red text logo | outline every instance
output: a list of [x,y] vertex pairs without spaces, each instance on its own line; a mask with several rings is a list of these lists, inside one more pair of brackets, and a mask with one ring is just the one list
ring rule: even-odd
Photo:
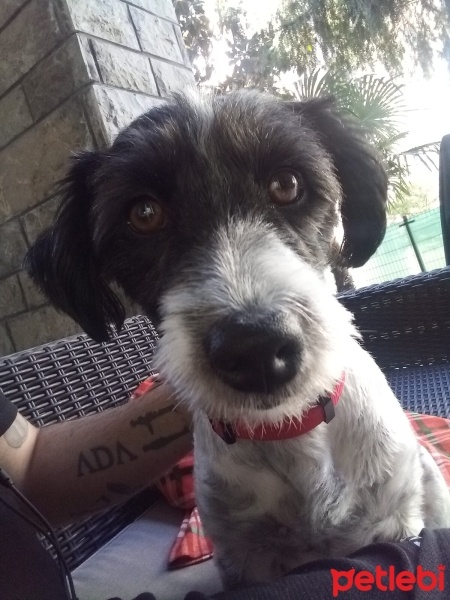
[[445,565],[439,565],[436,572],[425,570],[419,565],[415,573],[408,571],[402,571],[396,572],[393,566],[388,567],[388,570],[384,570],[381,566],[377,565],[374,573],[365,570],[357,572],[354,568],[347,571],[339,571],[335,569],[330,570],[332,578],[332,589],[333,597],[337,597],[342,592],[348,591],[352,588],[356,588],[361,591],[371,591],[374,587],[381,591],[392,591],[396,590],[405,591],[411,591],[416,585],[421,591],[444,590],[444,575]]

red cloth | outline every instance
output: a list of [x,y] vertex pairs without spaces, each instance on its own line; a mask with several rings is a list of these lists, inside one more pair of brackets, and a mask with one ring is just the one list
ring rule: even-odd
[[412,426],[416,433],[419,441],[430,453],[443,475],[447,485],[450,489],[450,420],[433,416],[407,412],[408,417]]
[[170,552],[169,559],[169,569],[175,569],[193,565],[213,557],[213,548],[211,540],[205,535],[195,502],[193,469],[194,465],[194,457],[192,451],[178,462],[172,470],[156,484],[171,506],[185,509],[185,515],[179,532]]
[[[171,471],[156,484],[171,505],[186,511],[180,530],[169,555],[169,570],[193,565],[213,557],[213,548],[211,540],[205,535],[195,503],[193,469],[193,452],[189,454],[179,461]],[[428,450],[440,469],[448,486],[450,487],[450,420],[432,416],[406,412],[408,418],[418,437],[419,442]],[[152,377],[143,381],[134,392],[131,399],[135,400],[154,387],[156,378]]]
[[[212,542],[205,536],[202,524],[196,507],[194,491],[194,478],[193,474],[194,460],[192,451],[179,461],[172,470],[159,480],[156,485],[165,497],[170,505],[185,510],[185,515],[180,530],[169,554],[169,569],[175,569],[192,565],[207,560],[212,557]],[[130,401],[135,401],[155,386],[158,376],[152,376],[142,382],[131,396]]]

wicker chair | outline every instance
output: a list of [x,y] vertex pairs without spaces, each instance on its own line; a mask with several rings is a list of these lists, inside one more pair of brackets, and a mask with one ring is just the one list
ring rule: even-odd
[[340,295],[340,300],[354,315],[356,324],[363,337],[363,345],[372,355],[385,374],[395,394],[404,408],[412,411],[450,418],[450,267],[360,289]]
[[[152,372],[151,363],[158,336],[150,321],[144,317],[134,317],[128,320],[120,334],[109,343],[97,344],[85,335],[75,336],[0,359],[0,388],[9,399],[16,403],[21,413],[36,425],[41,426],[98,412],[125,402],[134,388]],[[151,505],[157,498],[155,490],[146,490],[123,505],[72,525],[59,529],[57,533],[63,554],[70,569],[74,569]]]
[[[450,268],[364,288],[340,295],[340,300],[355,316],[355,321],[363,336],[363,344],[382,368],[403,407],[415,411],[450,417],[450,315],[448,311],[450,296]],[[135,317],[127,321],[123,331],[110,342],[99,345],[82,335],[0,359],[0,388],[32,422],[41,426],[54,422],[98,412],[125,401],[138,382],[151,373],[151,362],[158,335],[146,317]],[[64,555],[72,570],[117,533],[153,502],[156,496],[154,490],[148,490],[123,505],[77,524],[59,530],[58,535]]]

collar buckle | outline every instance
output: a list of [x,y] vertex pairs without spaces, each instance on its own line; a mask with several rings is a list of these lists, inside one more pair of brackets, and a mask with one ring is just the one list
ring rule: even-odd
[[231,445],[237,442],[237,438],[236,433],[231,423],[220,421],[214,421],[210,420],[212,427],[215,432],[227,445]]
[[324,413],[324,422],[327,424],[331,422],[335,416],[335,407],[333,402],[331,398],[322,396],[318,398],[318,403],[322,406]]
[[225,442],[227,445],[231,445],[235,443],[237,439],[236,434],[231,424],[229,423],[223,423],[223,429],[222,438]]

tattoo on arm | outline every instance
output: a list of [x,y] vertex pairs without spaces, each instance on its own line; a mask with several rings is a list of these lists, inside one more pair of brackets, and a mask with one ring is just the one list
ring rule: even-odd
[[133,428],[139,425],[143,425],[146,426],[151,434],[154,434],[153,423],[156,419],[169,413],[173,411],[174,407],[172,405],[156,411],[149,411],[143,416],[141,416],[136,419],[131,421],[130,423]]
[[[113,500],[106,494],[103,494],[96,499],[87,509],[72,512],[68,515],[72,518],[80,518],[89,516],[95,513],[106,509],[113,504]],[[135,488],[123,483],[117,482],[108,482],[106,485],[106,491],[121,497],[114,500],[114,503],[121,502],[127,497],[130,497],[145,488],[147,486],[139,486]]]
[[[115,446],[100,446],[94,447],[85,452],[80,452],[78,460],[78,477],[89,475],[137,460],[138,456],[131,451],[121,442],[117,441]],[[169,406],[156,411],[149,411],[135,419],[130,421],[131,427],[145,426],[149,433],[152,437],[155,433],[153,425],[154,421],[173,411],[174,406]],[[165,436],[158,436],[150,442],[142,446],[142,451],[146,452],[154,450],[159,450],[189,433],[189,428],[184,424],[182,429],[175,433]]]
[[18,416],[14,422],[4,434],[3,437],[9,446],[16,449],[21,447],[26,439],[28,434],[28,424],[26,420],[19,416]]
[[119,441],[117,441],[116,445],[112,448],[105,446],[98,446],[90,449],[88,453],[81,452],[78,461],[78,477],[88,474],[91,474],[109,469],[117,465],[121,465],[135,460],[139,457],[132,452]]
[[[172,405],[156,411],[149,411],[136,419],[131,421],[130,423],[132,427],[143,426],[147,427],[150,434],[154,434],[153,422],[157,419],[164,415],[172,412],[174,408]],[[185,425],[182,430],[174,434],[159,437],[151,442],[143,446],[142,448],[144,452],[152,450],[158,450],[189,433],[189,428]]]
[[151,442],[143,446],[143,451],[146,452],[152,450],[157,450],[162,448],[166,446],[172,442],[180,438],[189,433],[189,428],[185,426],[181,431],[172,435],[158,438]]

